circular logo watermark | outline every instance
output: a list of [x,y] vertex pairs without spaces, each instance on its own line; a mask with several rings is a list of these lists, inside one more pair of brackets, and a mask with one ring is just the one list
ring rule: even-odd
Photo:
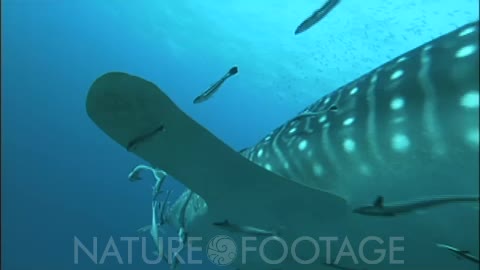
[[237,254],[237,247],[235,241],[231,237],[224,235],[217,235],[208,242],[207,249],[207,256],[210,261],[215,264],[221,266],[226,266],[232,263],[235,258],[236,258]]

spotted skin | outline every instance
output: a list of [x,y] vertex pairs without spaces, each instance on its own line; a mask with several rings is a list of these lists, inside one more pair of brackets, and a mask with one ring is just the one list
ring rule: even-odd
[[[241,152],[248,159],[274,172],[306,185],[331,190],[349,197],[352,190],[373,184],[389,189],[395,188],[396,181],[401,180],[426,177],[435,181],[448,181],[447,176],[469,172],[471,177],[478,179],[478,118],[479,92],[478,33],[478,21],[469,24],[414,49],[327,95],[307,108],[297,116],[275,130],[256,145]],[[419,190],[426,187],[419,185]]]

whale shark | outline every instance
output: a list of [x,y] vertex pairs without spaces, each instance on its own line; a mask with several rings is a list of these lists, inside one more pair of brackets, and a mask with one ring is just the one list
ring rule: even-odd
[[[394,199],[405,191],[411,195],[436,195],[460,177],[478,189],[479,99],[478,20],[417,47],[393,59],[323,97],[260,140],[257,144],[239,151],[234,150],[185,113],[155,84],[137,76],[122,72],[109,72],[96,79],[89,90],[86,102],[87,114],[99,129],[125,149],[182,182],[188,189],[170,209],[169,224],[178,229],[187,230],[189,236],[200,236],[207,240],[216,235],[227,235],[239,244],[245,234],[225,231],[213,224],[226,220],[233,224],[275,231],[281,230],[283,239],[291,240],[301,236],[322,233],[352,233],[342,226],[357,227],[365,220],[358,217],[352,222],[352,206],[379,193]],[[231,269],[319,269],[326,268],[324,260],[314,264],[297,264],[289,257],[279,265],[272,266],[253,255],[244,261],[234,260]],[[270,248],[269,255],[279,255],[280,249]],[[462,189],[450,188],[452,192],[462,195]],[[180,214],[186,201],[185,213]]]

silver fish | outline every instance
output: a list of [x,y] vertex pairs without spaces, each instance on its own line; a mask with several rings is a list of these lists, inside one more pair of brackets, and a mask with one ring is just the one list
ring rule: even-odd
[[299,34],[307,30],[317,23],[329,13],[340,1],[341,0],[328,0],[322,7],[315,11],[297,27],[295,31],[295,35]]
[[238,67],[234,66],[219,80],[216,82],[209,88],[204,92],[198,96],[194,99],[193,103],[196,104],[203,102],[211,98],[219,89],[226,80],[232,76],[238,73]]

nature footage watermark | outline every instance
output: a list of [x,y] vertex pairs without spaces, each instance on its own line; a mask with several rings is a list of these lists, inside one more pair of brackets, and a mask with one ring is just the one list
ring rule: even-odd
[[[404,264],[404,260],[396,259],[406,249],[402,244],[405,237],[389,237],[385,240],[377,236],[365,236],[358,244],[353,245],[348,237],[343,238],[330,236],[317,238],[306,236],[300,237],[289,243],[278,237],[259,238],[255,237],[241,237],[239,241],[225,235],[218,235],[206,241],[200,237],[188,237],[186,243],[182,243],[178,237],[159,238],[158,250],[147,247],[152,239],[148,237],[120,237],[116,239],[110,236],[104,245],[99,245],[99,237],[94,237],[86,244],[75,236],[73,240],[74,248],[74,264],[86,263],[103,264],[115,262],[119,264],[139,264],[134,259],[146,264],[158,264],[162,263],[175,264],[205,264],[205,254],[209,262],[221,266],[225,266],[235,263],[236,265],[248,263],[250,258],[254,256],[266,264],[273,265],[280,265],[287,259],[301,265],[323,262],[329,264],[341,264],[345,262],[357,264],[378,264],[382,263],[395,264]],[[303,252],[308,249],[309,258],[305,258],[299,255],[299,248]],[[276,252],[274,257],[267,252],[271,250],[273,244]],[[337,243],[340,247],[334,252],[332,245]],[[142,259],[137,259],[140,254]]]
[[207,256],[210,261],[215,264],[221,266],[225,266],[229,265],[236,259],[238,250],[235,241],[231,237],[224,235],[218,235],[213,238],[208,242],[207,249]]

